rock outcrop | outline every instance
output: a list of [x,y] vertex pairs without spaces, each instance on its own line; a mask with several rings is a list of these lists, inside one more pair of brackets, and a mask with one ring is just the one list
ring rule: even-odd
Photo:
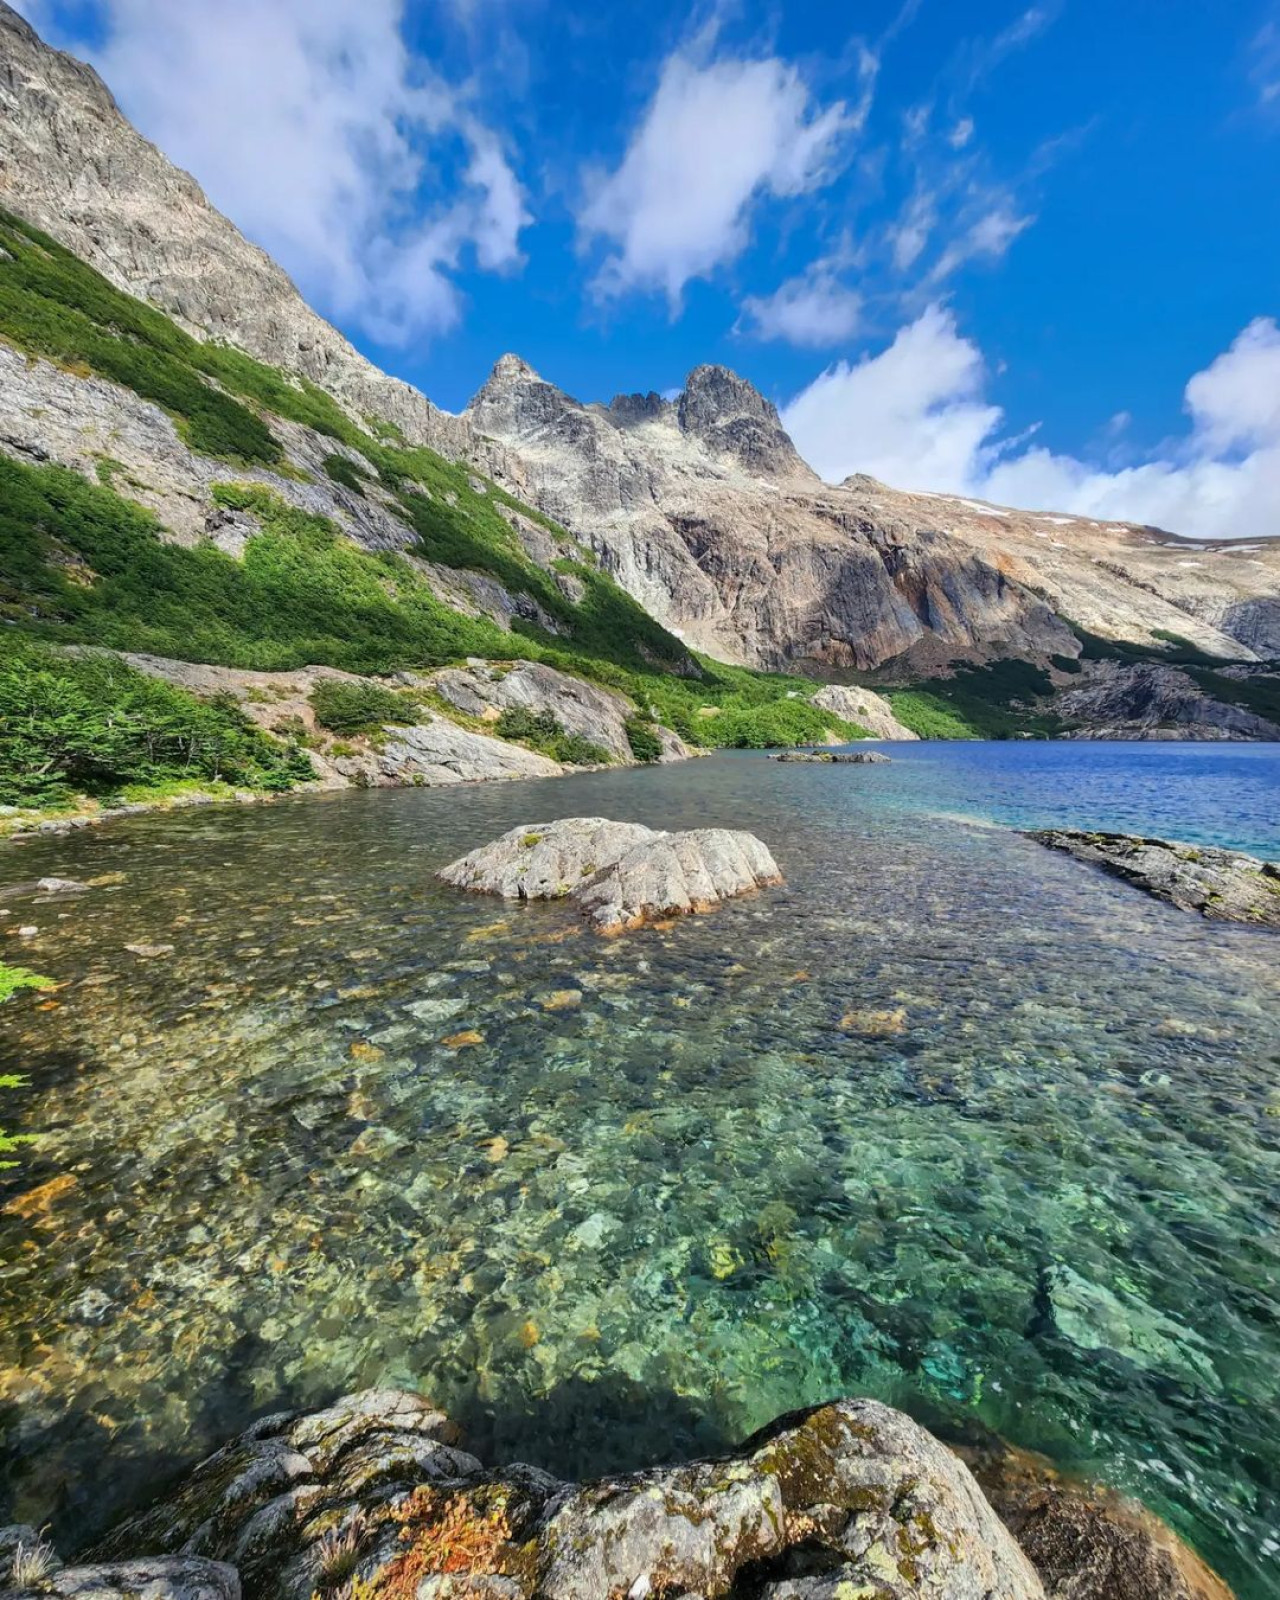
[[881,752],[873,751],[847,752],[815,751],[785,751],[771,755],[770,760],[787,763],[850,764],[887,764],[892,759]]
[[1280,865],[1228,850],[1121,834],[1050,829],[1032,832],[1027,836],[1048,847],[1068,854],[1080,861],[1095,865],[1182,910],[1197,912],[1209,919],[1280,928]]
[[[442,669],[428,679],[435,692],[464,715],[495,721],[505,709],[553,714],[564,730],[600,747],[622,763],[633,759],[625,724],[638,710],[628,696],[572,677],[541,664],[525,662],[495,665],[475,661],[464,668]],[[663,743],[662,762],[685,759],[691,752],[672,730],[656,729]]]
[[866,688],[836,684],[826,684],[813,697],[814,703],[844,720],[862,726],[875,739],[897,741],[915,741],[919,736],[898,720],[888,699]]
[[[489,1470],[462,1448],[450,1420],[418,1395],[375,1389],[348,1397],[319,1412],[268,1416],[191,1471],[151,1509],[121,1523],[78,1568],[48,1560],[40,1589],[14,1574],[6,1595],[145,1596],[145,1600],[240,1600],[342,1600],[358,1593],[374,1600],[633,1600],[680,1595],[719,1600],[1231,1600],[1226,1587],[1154,1518],[1103,1493],[1062,1484],[1047,1464],[991,1442],[956,1453],[901,1413],[873,1400],[847,1399],[781,1417],[729,1455],[573,1484],[526,1464]],[[33,1533],[0,1529],[0,1583],[19,1543]]]
[[1219,741],[1232,740],[1280,741],[1280,724],[1210,694],[1184,670],[1161,664],[1125,665],[1100,661],[1092,665],[1087,681],[1058,695],[1053,710],[1067,722],[1082,724],[1080,737],[1125,740]]
[[442,869],[436,876],[456,887],[518,900],[571,899],[598,933],[612,934],[670,917],[708,910],[727,899],[784,881],[768,849],[750,833],[715,828],[671,833],[602,818],[570,818],[518,827]]
[[657,618],[692,644],[721,658],[771,668],[810,663],[820,667],[868,667],[934,639],[945,657],[974,650],[1007,653],[1075,652],[1074,635],[1035,595],[932,525],[858,515],[845,490],[823,485],[793,450],[773,407],[740,378],[723,368],[698,367],[677,402],[630,396],[605,405],[579,403],[546,382],[524,362],[503,357],[465,414],[477,430],[500,441],[509,451],[499,479],[564,524],[596,552],[607,569]]

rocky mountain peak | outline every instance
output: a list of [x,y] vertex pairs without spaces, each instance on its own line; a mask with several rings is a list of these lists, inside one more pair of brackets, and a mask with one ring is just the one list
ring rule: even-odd
[[690,373],[678,402],[678,421],[683,432],[696,438],[716,453],[733,456],[752,473],[768,476],[814,476],[805,464],[782,426],[777,410],[752,384],[729,369],[718,365],[701,365]]

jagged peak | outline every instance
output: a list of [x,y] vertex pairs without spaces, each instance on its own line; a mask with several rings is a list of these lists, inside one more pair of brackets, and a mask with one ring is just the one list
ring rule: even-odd
[[514,383],[537,382],[543,381],[534,368],[520,356],[513,352],[507,352],[500,356],[493,366],[486,386],[497,384],[508,385]]
[[677,404],[680,429],[718,453],[732,455],[753,472],[769,476],[813,475],[803,462],[782,425],[777,409],[748,381],[725,366],[705,364],[692,369]]

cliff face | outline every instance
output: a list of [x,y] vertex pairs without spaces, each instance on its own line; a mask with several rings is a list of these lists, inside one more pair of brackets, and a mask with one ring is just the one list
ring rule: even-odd
[[698,367],[677,401],[623,396],[607,406],[577,402],[548,383],[516,356],[504,356],[465,414],[477,430],[506,444],[518,491],[589,542],[609,571],[659,619],[694,645],[724,658],[771,669],[804,663],[834,669],[871,666],[908,652],[927,658],[1075,652],[1075,637],[1029,588],[941,528],[891,509],[879,515],[845,489],[825,486],[799,458],[773,407],[748,384],[722,367]]
[[991,506],[953,496],[897,491],[860,474],[835,487],[822,483],[800,459],[770,403],[724,368],[696,368],[677,401],[630,395],[606,405],[579,403],[546,382],[518,357],[505,356],[464,413],[478,431],[506,444],[520,491],[592,545],[607,566],[655,615],[701,648],[760,667],[807,663],[822,669],[865,668],[905,655],[908,668],[927,670],[951,660],[1077,653],[1067,619],[1102,635],[1156,645],[1172,633],[1211,655],[1245,660],[1280,652],[1280,548],[1266,543],[1186,541],[1154,530]]
[[123,117],[106,85],[90,67],[47,46],[26,22],[0,0],[0,201],[75,251],[115,284],[162,308],[198,337],[218,338],[319,384],[345,403],[354,415],[372,414],[398,425],[408,439],[456,457],[467,453],[473,442],[465,423],[435,407],[413,388],[381,372],[307,305],[285,272],[214,209],[195,180],[176,167]]

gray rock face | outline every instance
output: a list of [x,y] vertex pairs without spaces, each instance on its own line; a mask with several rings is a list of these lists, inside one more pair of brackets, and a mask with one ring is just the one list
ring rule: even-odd
[[1280,726],[1244,708],[1214,697],[1185,672],[1175,667],[1158,664],[1129,666],[1103,662],[1092,666],[1087,683],[1059,694],[1054,710],[1066,720],[1084,723],[1086,738],[1209,741],[1240,740],[1280,741]]
[[23,19],[0,0],[0,194],[7,205],[80,254],[117,285],[153,302],[199,336],[225,339],[259,358],[315,381],[346,403],[353,415],[374,414],[399,426],[408,438],[454,456],[480,454],[465,422],[435,408],[413,388],[379,371],[330,325],[308,307],[285,272],[212,207],[195,180],[174,166],[122,117],[108,89],[90,67],[45,45]]
[[193,1557],[157,1557],[127,1561],[63,1567],[37,1588],[4,1591],[5,1597],[56,1597],[60,1600],[241,1600],[241,1586],[237,1570],[229,1564]]
[[[578,735],[603,748],[618,761],[630,763],[633,759],[625,725],[636,709],[630,698],[536,663],[518,663],[508,668],[481,664],[439,671],[431,676],[430,683],[445,700],[469,716],[496,718],[503,710],[521,708],[533,713],[550,712],[567,732]],[[684,759],[690,752],[671,730],[659,730],[665,735],[663,760]]]
[[695,645],[725,659],[774,668],[805,661],[834,666],[870,666],[929,640],[941,641],[943,658],[999,641],[1002,650],[1075,652],[1074,637],[1033,594],[925,521],[862,516],[846,491],[821,484],[795,453],[772,407],[751,386],[723,368],[697,368],[678,402],[616,401],[611,406],[583,405],[555,388],[517,358],[504,356],[465,414],[479,432],[500,440],[510,451],[504,481],[591,545],[614,576],[659,619]]
[[612,934],[671,916],[708,910],[724,900],[784,881],[767,847],[747,832],[713,829],[670,834],[602,818],[571,818],[519,827],[442,869],[437,876],[453,886],[512,899],[572,899],[599,933]]
[[813,696],[814,704],[845,720],[865,728],[874,738],[886,740],[917,740],[919,736],[899,721],[894,714],[890,702],[884,697],[862,687],[827,684]]
[[1028,837],[1083,862],[1096,865],[1180,909],[1198,912],[1209,919],[1280,928],[1280,865],[1247,855],[1216,848],[1120,834],[1061,830],[1032,831]]
[[388,730],[388,738],[378,758],[379,770],[386,779],[397,784],[421,782],[425,786],[493,780],[555,776],[566,770],[552,759],[516,744],[470,731],[442,717],[434,717],[408,727]]

